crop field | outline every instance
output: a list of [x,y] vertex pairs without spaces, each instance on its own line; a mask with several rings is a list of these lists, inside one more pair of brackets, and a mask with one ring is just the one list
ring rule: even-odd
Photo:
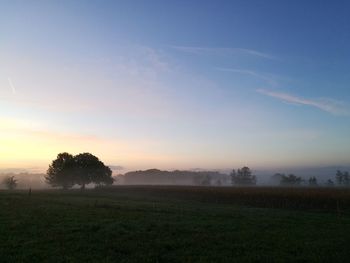
[[63,191],[57,190],[25,191],[0,191],[0,262],[348,262],[350,257],[350,193],[349,189],[325,188],[276,188],[254,187],[240,188],[226,187],[142,186],[116,186],[111,188]]

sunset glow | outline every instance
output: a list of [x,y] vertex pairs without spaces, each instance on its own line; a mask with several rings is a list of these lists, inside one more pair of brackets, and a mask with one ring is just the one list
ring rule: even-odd
[[[97,5],[98,1],[1,1],[0,13],[0,168],[37,168],[45,170],[52,159],[60,152],[93,152],[110,165],[123,166],[126,170],[156,167],[166,169],[189,169],[193,168],[224,169],[247,164],[259,168],[342,165],[350,165],[350,96],[349,87],[350,39],[346,34],[350,18],[341,5],[331,8],[324,4],[305,5],[302,10],[292,3],[248,4],[244,1],[229,1],[218,6],[216,2],[186,1],[181,5],[155,1],[130,2],[126,1],[103,1],[104,5]],[[330,22],[329,13],[337,13]]]

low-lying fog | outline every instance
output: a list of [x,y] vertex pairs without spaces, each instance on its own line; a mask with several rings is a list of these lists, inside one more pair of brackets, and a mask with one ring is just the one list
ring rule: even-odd
[[[175,170],[171,171],[167,171],[155,169],[151,169],[139,171],[133,171],[122,173],[120,169],[113,169],[114,173],[115,185],[201,185],[226,186],[232,185],[230,170],[205,171],[200,169],[196,169],[185,171]],[[325,186],[330,178],[335,184],[336,180],[335,177],[337,170],[350,171],[350,167],[340,166],[331,166],[333,167],[309,168],[294,168],[282,170],[251,170],[257,179],[257,185],[280,185],[279,177],[273,176],[277,173],[281,173],[286,175],[293,174],[299,177],[304,181],[299,185],[308,185],[308,181],[310,177],[316,177],[318,186]],[[32,172],[22,169],[2,169],[0,172],[0,182],[2,182],[4,177],[14,176],[17,181],[17,189],[26,189],[30,188],[37,189],[51,188],[45,181],[45,173]],[[0,184],[0,189],[5,189],[4,185]]]

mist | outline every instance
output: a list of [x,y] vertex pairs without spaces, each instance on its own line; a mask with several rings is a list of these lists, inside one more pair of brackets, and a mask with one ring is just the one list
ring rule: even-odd
[[[46,183],[44,178],[45,174],[39,173],[31,173],[25,172],[17,173],[11,172],[9,173],[0,173],[0,182],[2,182],[6,177],[10,177],[14,176],[17,182],[17,184],[16,188],[19,189],[30,189],[28,188],[35,189],[42,189],[51,188]],[[6,189],[5,185],[0,183],[0,189]]]
[[[232,186],[232,179],[230,174],[233,170],[227,169],[207,170],[199,168],[188,170],[170,170],[150,169],[121,172],[128,169],[121,166],[116,166],[110,165],[113,172],[114,185],[153,185],[206,186]],[[299,186],[307,186],[309,177],[315,177],[318,182],[318,186],[326,186],[328,180],[335,182],[335,175],[337,170],[350,171],[350,166],[327,166],[325,167],[312,167],[275,169],[263,169],[251,170],[257,179],[256,186],[280,186],[280,181],[273,176],[276,174],[292,174],[301,178],[302,182]],[[45,182],[45,173],[41,172],[31,172],[30,170],[21,168],[0,169],[0,181],[7,177],[14,176],[17,181],[17,189],[47,189],[52,187]],[[87,188],[93,188],[94,184],[89,184]],[[7,188],[2,184],[0,184],[0,189]]]

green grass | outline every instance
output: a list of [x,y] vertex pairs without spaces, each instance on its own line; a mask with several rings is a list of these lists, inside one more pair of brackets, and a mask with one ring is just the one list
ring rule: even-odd
[[[345,190],[324,190],[320,192],[312,189],[296,190],[291,189],[245,188],[241,189],[198,187],[153,187],[118,187],[104,190],[70,191],[33,191],[30,197],[26,191],[8,192],[4,191],[0,192],[0,262],[348,262],[350,258],[350,216],[348,204],[350,193]],[[280,202],[275,201],[280,197]]]

